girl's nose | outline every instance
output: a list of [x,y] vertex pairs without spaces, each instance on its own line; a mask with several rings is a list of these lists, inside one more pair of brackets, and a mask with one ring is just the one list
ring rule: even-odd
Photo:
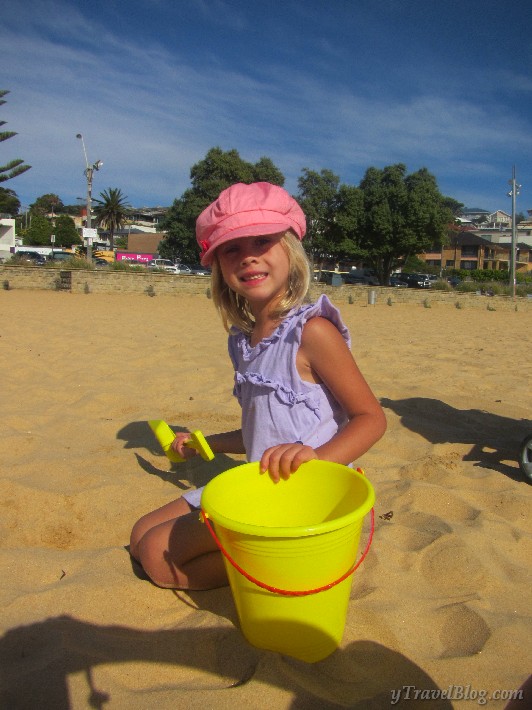
[[250,254],[247,254],[242,257],[241,262],[242,265],[245,265],[249,263],[253,260],[254,257]]
[[243,252],[241,258],[241,265],[245,265],[255,260],[256,258],[253,247],[251,245],[243,250]]

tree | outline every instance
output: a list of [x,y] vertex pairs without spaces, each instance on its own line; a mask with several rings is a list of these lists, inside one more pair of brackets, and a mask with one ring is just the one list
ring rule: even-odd
[[54,232],[55,234],[55,246],[64,247],[70,247],[73,245],[81,245],[82,243],[77,230],[73,219],[67,215],[59,215],[55,220]]
[[441,244],[445,237],[446,230],[454,217],[446,199],[439,191],[435,179],[425,167],[410,175],[406,175],[406,165],[396,164],[381,169],[369,168],[360,184],[363,194],[363,216],[361,222],[361,235],[367,252],[368,260],[375,270],[381,283],[388,284],[391,272],[408,256],[422,252],[435,244]]
[[61,213],[64,205],[58,195],[52,193],[48,193],[37,198],[30,206],[30,212],[37,215],[44,216],[51,214],[53,215]]
[[[32,167],[28,165],[25,165],[23,159],[15,159],[2,166],[0,164],[0,182],[4,182],[17,176],[25,172]],[[0,142],[2,142],[17,135],[17,133],[12,131],[0,131]],[[7,90],[0,90],[0,106],[7,102],[2,98],[10,92]],[[0,121],[0,126],[6,125],[6,121]]]
[[307,220],[306,248],[310,255],[312,262],[318,261],[320,268],[323,259],[331,256],[333,240],[332,235],[332,228],[335,217],[335,206],[339,183],[339,177],[329,170],[323,170],[319,173],[303,167],[302,175],[298,180],[298,200]]
[[30,226],[25,232],[24,237],[24,242],[26,245],[45,246],[51,246],[51,236],[54,232],[53,225],[46,217],[39,215],[33,215]]
[[329,170],[323,169],[320,173],[304,168],[303,174],[298,180],[299,195],[298,200],[307,218],[306,250],[310,253],[312,263],[317,259],[320,264],[326,259],[344,260],[355,257],[360,251],[357,242],[358,228],[361,216],[362,194],[358,188],[346,185],[340,185],[339,177]]
[[94,210],[97,224],[102,226],[109,231],[110,249],[114,250],[114,234],[123,227],[127,218],[130,206],[126,201],[127,199],[118,188],[108,188],[108,190],[100,193],[101,199],[93,199],[97,204]]
[[12,190],[0,187],[0,214],[7,214],[14,217],[18,214],[20,207],[20,201],[16,193]]
[[220,147],[210,148],[204,159],[192,167],[190,173],[191,187],[184,192],[182,196],[174,201],[161,225],[166,234],[159,246],[160,255],[173,261],[194,262],[198,260],[198,248],[195,237],[195,221],[204,208],[216,199],[222,190],[237,182],[250,183],[260,181],[266,181],[282,186],[284,182],[284,176],[269,158],[263,157],[255,164],[243,160],[235,149],[224,152]]

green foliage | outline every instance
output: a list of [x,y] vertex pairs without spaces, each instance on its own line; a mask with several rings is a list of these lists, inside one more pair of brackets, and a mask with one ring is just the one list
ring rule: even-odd
[[516,284],[516,295],[524,297],[532,293],[532,281],[525,282]]
[[33,204],[30,205],[30,213],[33,215],[46,216],[50,214],[58,214],[62,212],[63,204],[58,195],[51,193],[40,196]]
[[73,255],[72,258],[59,261],[47,261],[43,268],[66,271],[71,270],[82,270],[95,268],[87,262],[86,259]]
[[407,257],[403,265],[402,270],[405,273],[432,273],[427,266],[425,262],[416,255],[414,254]]
[[129,262],[124,260],[112,262],[109,266],[111,270],[115,271],[138,272],[146,273],[146,267],[140,264],[132,264]]
[[18,213],[21,205],[16,193],[12,190],[0,187],[0,214],[7,214],[15,217]]
[[424,167],[411,175],[406,175],[406,165],[396,164],[381,169],[369,168],[360,184],[363,194],[363,217],[361,232],[368,255],[368,260],[375,270],[381,283],[387,283],[390,273],[406,258],[426,250],[443,241],[447,226],[453,217],[449,204],[449,198],[445,198],[439,191],[434,177]]
[[244,161],[236,150],[224,151],[217,147],[209,150],[204,159],[193,166],[190,173],[192,187],[184,192],[182,196],[174,201],[160,227],[167,234],[158,247],[161,257],[170,259],[196,262],[198,258],[198,248],[195,236],[195,223],[198,216],[206,206],[216,199],[222,190],[237,182],[250,183],[258,181],[268,181],[281,186],[284,184],[284,177],[270,159],[263,157],[255,164]]
[[509,276],[508,271],[502,270],[478,269],[474,269],[476,270],[466,271],[467,275],[473,280],[480,283],[485,282],[492,282],[497,281],[506,282],[509,280]]
[[69,216],[65,214],[58,216],[55,220],[55,226],[54,230],[55,236],[55,247],[70,247],[74,245],[81,245],[82,243],[75,225],[74,220]]
[[362,256],[363,252],[358,243],[359,226],[362,215],[362,194],[358,188],[346,185],[340,185],[339,178],[329,170],[323,170],[319,173],[304,167],[303,174],[298,181],[298,200],[307,218],[307,234],[304,244],[311,257],[311,261],[322,263],[324,259],[347,260]]
[[[0,183],[6,181],[24,173],[32,167],[28,165],[25,165],[23,159],[15,159],[4,165],[0,165]],[[12,131],[0,131],[0,143],[17,135],[17,133]],[[7,102],[2,98],[10,92],[7,90],[0,90],[0,106]],[[0,126],[6,125],[6,121],[0,121]]]
[[440,279],[432,283],[431,289],[434,291],[452,291],[452,287],[446,280]]
[[93,199],[96,205],[94,210],[97,224],[109,231],[110,249],[114,250],[114,233],[119,230],[124,226],[130,206],[127,202],[127,197],[123,195],[120,189],[116,188],[109,188],[99,194],[102,199]]
[[53,226],[51,222],[43,216],[37,215],[33,215],[30,226],[25,232],[24,241],[25,245],[44,246],[48,247],[51,246],[51,240],[50,238],[53,233]]
[[454,287],[456,292],[471,293],[475,292],[479,289],[479,285],[476,282],[472,281],[462,281]]

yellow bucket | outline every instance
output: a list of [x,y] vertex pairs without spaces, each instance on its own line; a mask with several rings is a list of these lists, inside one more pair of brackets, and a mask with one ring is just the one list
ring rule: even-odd
[[245,464],[222,473],[209,482],[203,492],[201,502],[203,517],[223,554],[233,596],[243,634],[252,645],[291,656],[309,662],[319,661],[334,651],[342,640],[354,569],[358,566],[356,556],[364,517],[373,507],[375,496],[373,488],[362,473],[339,464],[315,460],[304,464],[287,480],[274,484],[267,474],[259,475],[259,463]]

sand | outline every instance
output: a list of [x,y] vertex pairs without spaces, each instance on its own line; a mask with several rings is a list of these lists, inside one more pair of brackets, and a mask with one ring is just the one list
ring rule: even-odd
[[531,672],[531,485],[521,476],[517,462],[519,442],[532,430],[530,393],[532,332],[529,312],[456,309],[450,306],[338,304],[353,337],[353,353],[387,412],[389,427],[386,436],[360,461],[377,492],[375,537],[369,555],[355,575],[342,646],[325,660],[313,665],[249,646],[240,633],[229,588],[193,594],[159,589],[137,573],[126,550],[131,526],[140,515],[201,484],[239,458],[219,456],[211,463],[170,464],[158,447],[146,420],[160,417],[175,427],[198,428],[206,434],[238,427],[240,410],[232,395],[232,374],[223,329],[207,297],[78,294],[3,290],[0,332],[2,407],[0,438],[1,708],[228,709],[389,708],[402,690],[395,707],[472,708],[485,698],[490,708],[504,708],[504,691],[517,690]]

